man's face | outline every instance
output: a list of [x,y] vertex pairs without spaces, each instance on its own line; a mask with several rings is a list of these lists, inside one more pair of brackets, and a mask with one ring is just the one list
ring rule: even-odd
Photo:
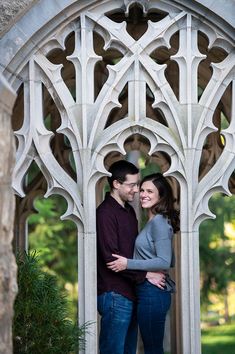
[[117,190],[118,192],[119,198],[124,202],[129,202],[133,201],[135,194],[138,192],[139,188],[139,174],[132,175],[127,173],[125,182],[120,182],[119,181]]

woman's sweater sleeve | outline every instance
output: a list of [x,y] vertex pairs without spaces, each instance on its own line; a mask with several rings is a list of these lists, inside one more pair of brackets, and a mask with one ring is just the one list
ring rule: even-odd
[[171,265],[172,251],[172,238],[169,231],[169,226],[167,222],[163,222],[157,218],[151,221],[151,226],[150,231],[153,242],[154,248],[150,249],[147,242],[147,238],[144,238],[141,245],[137,245],[142,249],[142,253],[144,256],[138,259],[128,259],[127,264],[127,269],[134,270],[156,271],[165,269],[169,269]]

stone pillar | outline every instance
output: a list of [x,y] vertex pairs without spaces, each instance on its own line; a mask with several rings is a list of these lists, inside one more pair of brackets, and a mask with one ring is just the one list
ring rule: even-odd
[[14,155],[15,150],[13,136],[11,129],[11,115],[12,109],[16,96],[2,75],[0,77],[0,324],[0,354],[8,354],[12,353],[12,327],[13,307],[15,296],[17,291],[16,274],[16,262],[12,250],[12,246],[14,211],[14,198],[13,191],[11,187],[11,179],[14,162]]

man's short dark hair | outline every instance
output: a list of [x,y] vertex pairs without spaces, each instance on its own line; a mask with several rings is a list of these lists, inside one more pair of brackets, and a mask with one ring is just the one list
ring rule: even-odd
[[132,163],[125,160],[120,160],[115,162],[110,166],[109,171],[112,175],[111,176],[107,178],[111,189],[113,188],[113,181],[116,180],[120,181],[121,182],[125,182],[126,178],[126,175],[129,174],[134,175],[139,173],[139,169]]

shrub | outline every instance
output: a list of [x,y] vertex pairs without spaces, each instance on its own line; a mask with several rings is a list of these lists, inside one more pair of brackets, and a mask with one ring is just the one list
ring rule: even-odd
[[72,322],[68,317],[68,304],[65,293],[60,290],[57,284],[57,278],[42,271],[39,266],[36,251],[29,254],[24,253],[17,256],[18,272],[18,293],[14,307],[13,334],[13,346],[15,354],[51,354],[55,353],[62,354],[76,352],[80,349],[84,348],[85,342],[84,337],[88,324],[80,327]]

